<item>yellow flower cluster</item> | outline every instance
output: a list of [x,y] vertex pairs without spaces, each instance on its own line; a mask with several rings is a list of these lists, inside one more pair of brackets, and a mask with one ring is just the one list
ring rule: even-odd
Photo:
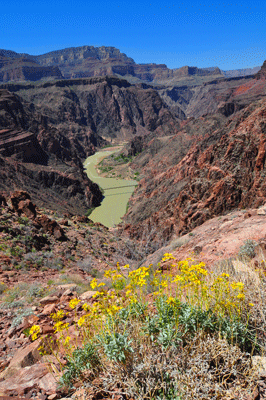
[[119,291],[120,290],[124,288],[126,280],[126,275],[123,274],[127,271],[124,271],[122,273],[121,268],[122,268],[126,270],[130,267],[129,266],[127,263],[125,266],[121,267],[120,266],[119,262],[118,262],[115,270],[106,270],[104,276],[107,278],[112,279],[112,284],[115,289]]
[[35,341],[38,337],[41,331],[41,329],[39,325],[33,325],[30,329],[29,333],[31,336],[32,341]]
[[[148,298],[155,302],[166,298],[167,305],[177,310],[182,302],[186,303],[204,310],[212,309],[217,315],[238,318],[245,303],[245,288],[243,282],[234,282],[228,274],[223,273],[218,276],[210,273],[203,262],[196,263],[190,258],[176,263],[172,254],[166,253],[161,261],[172,261],[172,270],[164,273],[160,270],[154,271],[152,266],[147,267],[143,266],[134,270],[129,270],[129,265],[120,266],[118,262],[115,269],[106,271],[104,276],[112,281],[112,290],[106,290],[103,283],[94,278],[90,283],[92,290],[102,288],[94,292],[92,304],[85,303],[82,307],[83,315],[75,318],[77,337],[85,343],[105,329],[115,329],[117,314],[124,308],[132,310],[137,309],[136,304],[147,306],[147,294],[151,292],[154,296]],[[68,313],[59,309],[56,313],[51,314],[54,324],[54,333],[61,332],[59,339],[61,344],[70,352],[74,350],[75,344],[68,334],[68,324],[63,321]],[[34,341],[40,333],[40,328],[37,324],[29,330]],[[80,304],[80,299],[72,299],[69,303],[69,307],[73,310]],[[247,307],[253,307],[252,303]]]
[[95,288],[105,286],[105,282],[104,284],[103,282],[97,283],[97,279],[95,277],[90,283],[91,288],[94,290]]
[[147,278],[149,275],[149,273],[150,267],[141,267],[136,270],[132,271],[130,271],[128,275],[131,287],[132,286],[137,286],[142,287],[142,286],[147,284],[146,276]]
[[71,309],[75,309],[76,307],[80,302],[80,300],[75,298],[71,300],[70,299],[69,306]]
[[54,331],[55,333],[64,331],[64,330],[68,329],[69,325],[69,323],[64,323],[61,321],[59,321],[55,323],[54,326]]
[[222,274],[216,277],[210,287],[210,297],[212,300],[213,309],[217,312],[219,311],[222,315],[227,315],[231,316],[235,314],[235,313],[240,314],[245,296],[245,291],[243,282],[238,282],[230,281],[230,277],[229,274],[222,273]]
[[53,321],[57,322],[63,319],[64,316],[68,314],[68,312],[67,314],[64,310],[60,309],[62,310],[59,310],[55,313],[53,313],[50,315],[53,320]]
[[174,260],[175,259],[173,255],[170,253],[165,253],[162,259],[163,263],[165,261]]

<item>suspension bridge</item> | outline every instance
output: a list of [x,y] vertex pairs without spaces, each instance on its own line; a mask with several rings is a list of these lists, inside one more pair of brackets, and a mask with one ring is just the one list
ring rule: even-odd
[[104,191],[113,189],[117,189],[131,187],[135,187],[139,184],[135,184],[133,185],[127,185],[115,187],[103,188],[102,188]]

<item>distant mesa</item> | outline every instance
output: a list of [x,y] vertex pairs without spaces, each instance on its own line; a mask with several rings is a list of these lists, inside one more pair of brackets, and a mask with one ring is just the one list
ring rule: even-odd
[[[168,83],[172,85],[183,81],[186,77],[191,78],[190,81],[196,84],[201,84],[204,80],[208,81],[212,77],[219,78],[226,77],[226,78],[247,76],[256,74],[260,69],[260,67],[222,71],[218,67],[200,68],[192,66],[184,66],[180,68],[169,69],[165,64],[146,63],[136,64],[134,60],[116,48],[103,46],[99,47],[87,46],[74,47],[53,51],[40,55],[31,55],[24,53],[17,53],[11,50],[0,49],[0,82],[17,81],[35,81],[43,79],[78,78],[112,75],[123,76],[132,83],[144,82],[158,84],[163,84]],[[201,80],[199,82],[195,81],[197,77]]]
[[239,69],[233,70],[221,71],[222,73],[226,78],[237,77],[247,76],[256,74],[262,68],[258,66],[258,67],[251,68]]
[[19,57],[14,58],[1,55],[2,51],[0,53],[0,82],[7,82],[12,81],[16,82],[23,81],[37,81],[43,79],[43,78],[48,79],[50,78],[59,79],[63,77],[58,67],[56,66],[47,67],[39,65],[36,61],[30,59],[25,56]]
[[159,83],[164,83],[170,80],[172,84],[176,79],[192,76],[206,77],[210,76],[223,77],[222,73],[218,67],[208,68],[201,68],[185,66],[180,68],[170,69],[164,64],[146,63],[148,64],[136,64],[134,60],[114,47],[108,47],[80,46],[54,51],[37,56],[24,53],[19,53],[9,50],[0,49],[0,82],[17,81],[36,81],[41,79],[80,78],[111,75],[116,75],[125,77],[133,80],[132,84],[141,81]]

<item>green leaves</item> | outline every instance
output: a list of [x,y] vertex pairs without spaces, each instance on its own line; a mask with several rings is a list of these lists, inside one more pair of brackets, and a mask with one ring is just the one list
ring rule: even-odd
[[72,385],[76,379],[80,378],[83,371],[90,369],[95,369],[99,368],[100,364],[100,359],[96,347],[93,343],[88,343],[82,348],[77,348],[73,351],[72,355],[67,357],[67,364],[64,370],[64,373],[60,379],[60,384],[68,387],[72,387]]
[[126,361],[126,357],[129,353],[133,353],[133,349],[130,345],[133,341],[128,339],[128,334],[126,333],[123,334],[116,332],[109,334],[104,334],[99,337],[104,349],[106,356],[111,360],[124,363]]

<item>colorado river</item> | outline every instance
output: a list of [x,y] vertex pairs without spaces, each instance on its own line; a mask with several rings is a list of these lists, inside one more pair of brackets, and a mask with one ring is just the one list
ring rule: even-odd
[[104,198],[100,206],[95,208],[95,210],[91,213],[89,217],[92,221],[100,223],[108,227],[112,227],[121,222],[121,218],[126,212],[127,203],[137,184],[137,182],[133,180],[126,180],[110,178],[106,178],[99,176],[95,167],[102,159],[116,152],[118,150],[114,150],[110,151],[101,151],[94,154],[94,155],[87,158],[84,165],[88,178],[99,185],[104,191]]

